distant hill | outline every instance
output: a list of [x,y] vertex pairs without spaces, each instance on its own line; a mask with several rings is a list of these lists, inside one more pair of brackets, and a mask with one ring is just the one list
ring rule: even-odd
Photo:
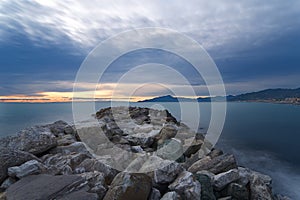
[[[234,96],[235,95],[230,95],[226,97],[227,101],[247,101],[268,102],[289,103],[296,104],[300,104],[300,88],[296,88],[298,89],[268,89],[256,92],[247,93]],[[177,102],[179,101],[184,102],[188,102],[195,101],[195,99],[185,98],[177,98],[170,95],[166,95],[168,96],[164,96],[156,97],[151,99],[140,101],[138,102]],[[197,98],[197,102],[201,102],[220,101],[224,101],[224,97],[207,97],[205,98]]]

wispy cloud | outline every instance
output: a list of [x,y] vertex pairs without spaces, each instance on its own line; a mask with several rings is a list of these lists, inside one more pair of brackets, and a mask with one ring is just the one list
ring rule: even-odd
[[295,17],[299,17],[299,10],[300,2],[295,0],[284,2],[277,0],[271,3],[258,1],[215,1],[211,2],[201,1],[193,1],[183,2],[178,0],[174,1],[140,1],[136,0],[122,1],[98,1],[94,0],[88,1],[71,0],[61,1],[57,0],[49,1],[35,1],[2,0],[0,4],[0,30],[1,39],[5,40],[10,37],[12,31],[21,33],[26,35],[38,45],[42,45],[43,41],[55,43],[63,43],[68,42],[81,47],[82,49],[86,50],[91,48],[104,39],[127,29],[153,26],[168,27],[187,34],[195,38],[207,48],[211,48],[235,41],[249,41],[249,44],[258,45],[266,39],[270,40],[286,31],[294,28],[286,20],[291,19]]

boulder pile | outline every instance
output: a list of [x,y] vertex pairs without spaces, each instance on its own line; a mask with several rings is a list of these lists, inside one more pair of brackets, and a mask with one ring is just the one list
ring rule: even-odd
[[93,122],[87,120],[75,126],[62,121],[42,126],[37,126],[23,130],[15,135],[0,139],[0,200],[20,200],[76,199],[133,200],[188,200],[192,199],[205,200],[249,200],[285,200],[290,198],[272,194],[272,179],[268,176],[244,167],[239,167],[234,156],[213,148],[209,141],[205,140],[205,135],[194,132],[184,124],[178,121],[166,110],[158,110],[147,108],[129,107],[103,108],[95,114]]

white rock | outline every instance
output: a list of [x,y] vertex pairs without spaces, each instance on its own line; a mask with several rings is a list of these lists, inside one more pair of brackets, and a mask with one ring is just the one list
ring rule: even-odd
[[201,186],[199,182],[195,180],[194,181],[193,175],[192,173],[185,171],[179,175],[173,183],[169,185],[169,189],[172,190],[176,191],[179,195],[183,197],[183,199],[200,199],[201,197]]
[[221,173],[214,176],[214,186],[217,191],[219,191],[221,190],[229,184],[239,179],[239,174],[237,169],[233,169],[226,172]]

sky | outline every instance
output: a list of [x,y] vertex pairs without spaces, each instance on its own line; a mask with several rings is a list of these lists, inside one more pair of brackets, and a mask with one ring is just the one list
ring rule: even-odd
[[[69,0],[64,1],[56,0],[49,1],[45,0],[20,1],[16,0],[0,0],[0,101],[21,101],[42,102],[71,101],[73,94],[73,85],[77,72],[85,58],[99,43],[121,32],[137,28],[154,27],[169,28],[194,39],[207,51],[217,65],[225,84],[227,94],[237,94],[271,88],[296,88],[300,86],[300,0],[294,0],[284,1],[280,0],[266,1],[251,0],[239,1],[188,1],[170,0],[161,1],[155,0],[148,1],[134,0],[123,1],[93,0],[89,1]],[[113,63],[104,80],[98,85],[95,97],[100,100],[106,100],[111,97],[117,84],[118,78],[131,67],[147,63],[155,62],[174,66],[190,79],[197,96],[207,96],[207,90],[204,82],[194,76],[191,64],[179,57],[170,53],[151,49],[146,49],[129,53],[121,57]],[[188,96],[184,93],[185,89],[179,82],[172,80],[169,84],[162,86],[158,84],[141,85],[132,97],[132,101],[139,100],[161,95],[172,94],[173,88],[181,88],[182,96]],[[132,86],[136,87],[141,82],[133,80],[129,83],[124,83],[115,94],[116,99],[122,99],[126,97],[126,89]],[[94,86],[87,82],[81,83],[82,95],[93,90]],[[156,83],[169,78],[163,70],[160,77],[152,76]],[[139,73],[135,77],[145,77],[145,71]],[[150,71],[147,77],[151,79]]]

